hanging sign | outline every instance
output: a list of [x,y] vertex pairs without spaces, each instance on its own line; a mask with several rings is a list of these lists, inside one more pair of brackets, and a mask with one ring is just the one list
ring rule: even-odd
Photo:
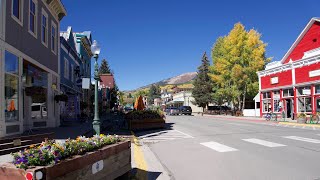
[[90,89],[90,78],[82,78],[82,89]]
[[320,76],[320,69],[318,70],[309,71],[309,77],[313,77]]
[[302,91],[303,95],[310,95],[311,93],[310,89],[303,89]]
[[278,82],[278,77],[272,77],[271,80],[271,84],[277,84]]

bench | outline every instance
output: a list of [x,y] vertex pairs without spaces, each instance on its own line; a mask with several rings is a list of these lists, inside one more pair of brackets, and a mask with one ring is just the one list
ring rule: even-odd
[[0,139],[0,155],[10,154],[10,153],[19,151],[29,147],[31,145],[37,145],[39,144],[46,139],[54,139],[54,133],[43,133],[45,134],[40,134],[24,136],[14,137],[8,138],[4,138]]

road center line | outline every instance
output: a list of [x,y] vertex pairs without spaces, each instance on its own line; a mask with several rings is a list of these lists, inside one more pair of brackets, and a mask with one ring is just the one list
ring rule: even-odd
[[208,142],[200,143],[200,144],[212,149],[219,152],[225,152],[238,151],[237,149],[230,147],[216,142],[210,141],[212,142]]
[[318,144],[320,143],[320,140],[316,139],[307,138],[295,136],[284,136],[286,137],[282,137],[285,138],[295,140],[307,142]]
[[253,143],[258,144],[263,146],[272,147],[282,147],[287,145],[285,145],[272,142],[259,139],[252,138],[250,139],[242,139],[242,140]]

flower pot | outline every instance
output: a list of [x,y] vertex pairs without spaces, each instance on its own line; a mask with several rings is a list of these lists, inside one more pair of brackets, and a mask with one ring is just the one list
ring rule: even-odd
[[298,118],[297,122],[302,124],[306,123],[306,118]]
[[78,155],[62,161],[54,165],[43,166],[39,166],[26,170],[17,168],[11,163],[5,163],[0,166],[0,179],[3,180],[20,180],[31,179],[61,180],[90,179],[114,179],[121,176],[125,174],[131,170],[131,145],[130,141],[125,141],[114,144],[105,146],[95,151],[87,153],[83,155]]

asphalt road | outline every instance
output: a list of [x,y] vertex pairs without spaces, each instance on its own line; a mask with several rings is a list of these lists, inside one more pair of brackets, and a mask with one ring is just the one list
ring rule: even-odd
[[178,180],[252,180],[309,180],[320,179],[320,130],[306,129],[271,125],[240,120],[226,120],[222,118],[205,117],[197,116],[171,116],[166,118],[169,123],[173,123],[171,129],[146,133],[139,135],[143,142],[148,145],[155,155],[171,176]]

